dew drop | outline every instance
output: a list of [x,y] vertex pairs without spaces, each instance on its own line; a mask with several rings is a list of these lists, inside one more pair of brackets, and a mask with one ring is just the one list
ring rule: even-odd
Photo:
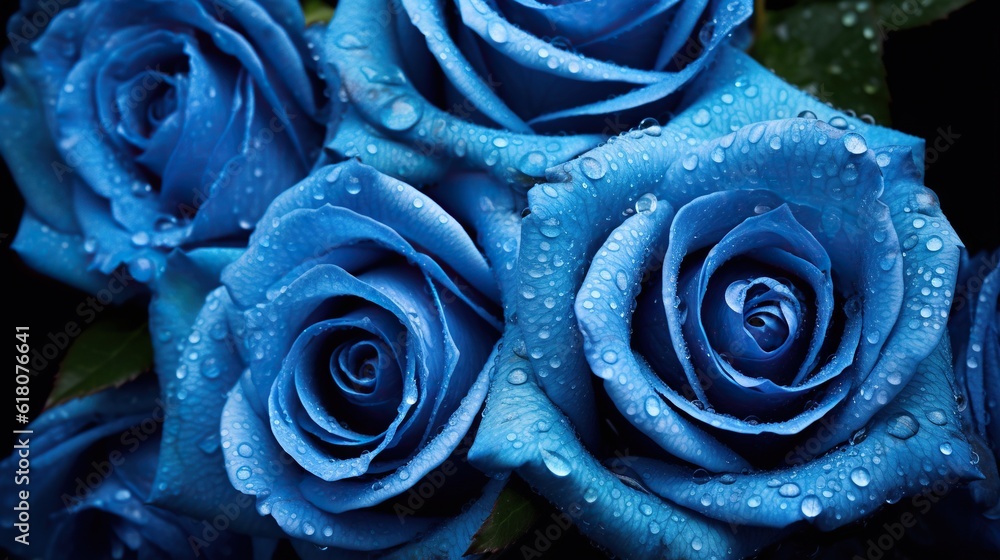
[[508,382],[514,385],[518,385],[522,384],[526,382],[528,377],[526,372],[522,369],[518,368],[511,371],[508,376]]
[[853,154],[858,155],[865,153],[868,149],[865,139],[859,134],[851,132],[844,135],[843,140],[845,146],[848,151]]
[[547,160],[544,154],[538,151],[530,151],[520,158],[518,162],[518,170],[527,175],[532,176],[538,176],[544,173],[547,164]]
[[890,271],[893,267],[895,263],[896,259],[896,251],[889,251],[880,257],[879,264],[880,268],[884,271]]
[[572,470],[568,461],[560,455],[554,452],[539,448],[539,450],[545,465],[552,474],[559,477],[564,477],[570,474]]
[[606,173],[606,170],[602,163],[596,159],[588,156],[581,159],[580,165],[584,175],[593,180],[598,180],[604,177]]
[[814,495],[809,495],[802,500],[800,507],[802,514],[807,518],[816,518],[822,511],[822,505],[819,499]]
[[140,231],[133,234],[131,238],[133,244],[140,247],[148,245],[150,241],[150,237],[148,233],[143,231]]
[[682,164],[683,168],[689,171],[693,171],[697,168],[699,159],[697,155],[692,153],[687,156],[683,159]]
[[851,481],[857,486],[861,488],[867,487],[871,481],[871,477],[869,471],[863,467],[857,467],[850,474]]
[[703,127],[709,124],[711,120],[711,115],[709,111],[701,107],[695,114],[692,119],[692,122],[699,127]]
[[358,37],[350,33],[341,34],[337,41],[337,45],[344,49],[356,49],[363,48],[365,45]]
[[408,95],[402,95],[388,102],[382,109],[380,113],[380,121],[387,129],[395,131],[403,131],[412,128],[420,119],[422,115],[422,111],[420,103],[414,98]]
[[778,492],[781,496],[786,497],[797,497],[800,493],[800,489],[798,485],[794,483],[785,483],[779,487]]
[[657,204],[657,197],[651,193],[646,193],[638,198],[635,204],[635,209],[638,214],[647,214],[656,210]]
[[638,127],[643,133],[649,136],[658,137],[662,132],[660,124],[655,118],[648,117],[643,119],[639,124]]
[[713,149],[713,150],[710,156],[712,160],[717,163],[722,163],[725,159],[725,151],[721,147],[717,147]]
[[849,125],[846,119],[842,117],[837,116],[830,119],[828,124],[835,128],[842,129],[847,129]]
[[909,438],[916,434],[919,430],[919,424],[913,416],[907,413],[903,413],[889,420],[887,430],[889,434],[899,439],[904,440]]
[[946,424],[947,420],[946,414],[941,409],[936,409],[926,413],[927,419],[933,424],[940,426]]
[[660,399],[654,396],[651,396],[646,399],[645,404],[645,410],[648,415],[652,417],[658,416],[661,412]]
[[491,22],[487,27],[487,32],[491,40],[499,44],[505,43],[508,39],[508,34],[506,26],[497,22]]

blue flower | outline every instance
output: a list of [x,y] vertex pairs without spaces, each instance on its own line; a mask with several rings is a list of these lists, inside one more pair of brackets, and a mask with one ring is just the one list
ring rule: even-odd
[[[676,108],[685,85],[702,69],[752,11],[750,0],[610,1],[539,2],[532,0],[458,0],[451,2],[352,0],[339,3],[325,42],[325,55],[336,70],[327,74],[349,105],[328,138],[327,147],[337,157],[357,157],[381,170],[416,183],[435,181],[454,158],[476,169],[487,169],[507,181],[525,181],[595,145],[602,139],[635,125],[644,117],[665,116]],[[564,134],[571,132],[585,135],[556,138],[539,134]]]
[[[931,191],[922,186],[921,141],[845,117],[775,78],[741,53],[726,49],[690,92],[688,110],[663,127],[639,128],[548,172],[546,182],[529,191],[530,212],[522,225],[515,323],[505,334],[504,349],[523,344],[522,356],[501,354],[484,420],[469,457],[487,471],[515,469],[549,499],[576,519],[581,530],[617,555],[631,557],[723,558],[749,556],[788,527],[805,523],[827,531],[866,517],[885,502],[893,503],[941,481],[948,486],[981,478],[959,424],[946,324],[955,289],[960,243]],[[511,432],[522,445],[509,445]]]
[[[196,520],[185,518],[146,503],[157,467],[163,409],[157,398],[157,387],[152,378],[143,378],[120,388],[75,400],[48,411],[27,427],[34,433],[22,436],[12,455],[0,463],[7,473],[16,472],[23,452],[30,462],[20,482],[13,475],[0,481],[4,509],[0,526],[4,547],[12,553],[48,558],[113,559],[141,558],[166,560],[242,556],[250,555],[250,540],[215,530],[211,543],[202,540],[204,525]],[[21,491],[27,491],[26,507],[21,504]]]
[[312,543],[333,550],[384,551],[421,538],[399,554],[460,556],[489,511],[503,481],[490,481],[467,464],[465,453],[487,391],[492,349],[499,337],[496,284],[488,265],[461,225],[425,195],[356,161],[320,169],[276,199],[259,222],[246,250],[206,249],[172,256],[150,313],[158,366],[167,404],[162,467],[157,475],[153,502],[196,516],[208,516],[218,504],[255,496],[257,511],[233,521],[240,530],[260,535],[286,534],[309,551]]
[[[997,408],[1000,395],[1000,249],[970,257],[964,253],[957,286],[954,307],[949,327],[954,353],[955,373],[962,401],[963,419],[980,461],[980,468],[987,479],[971,483],[969,490],[950,499],[951,507],[944,508],[937,522],[940,526],[969,532],[963,546],[981,553],[986,550],[994,554],[1000,552],[1000,478],[997,473],[997,462],[1000,457],[1000,428],[996,420],[1000,414]],[[947,539],[947,530],[941,532]]]
[[25,198],[27,208],[14,247],[32,267],[89,291],[101,286],[102,277],[124,264],[140,283],[153,279],[170,249],[242,240],[273,197],[306,175],[314,161],[319,144],[316,79],[311,74],[303,16],[296,1],[225,1],[83,0],[73,3],[26,0],[8,25],[13,46],[4,53],[3,68],[6,85],[0,97],[0,121],[5,131],[0,147]]

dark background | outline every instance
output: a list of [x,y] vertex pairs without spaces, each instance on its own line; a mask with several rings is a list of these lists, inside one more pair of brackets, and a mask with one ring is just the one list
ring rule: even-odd
[[[936,161],[927,167],[926,184],[938,193],[944,211],[968,248],[973,252],[1000,247],[1000,226],[998,180],[994,172],[1000,159],[998,111],[998,88],[993,85],[1000,57],[1000,3],[993,0],[977,0],[946,19],[926,27],[892,33],[886,44],[885,58],[892,101],[892,127],[927,140],[929,145],[946,130],[959,137],[948,149],[937,154]],[[68,320],[77,319],[75,308],[88,296],[28,269],[10,248],[24,204],[5,165],[0,163],[2,214],[0,225],[0,256],[3,262],[7,300],[6,314],[16,326],[30,326],[32,346],[48,343],[47,334],[60,332]],[[41,411],[57,366],[58,358],[32,379],[31,388],[32,404],[31,417],[36,418]],[[6,22],[18,3],[13,0],[4,0],[0,10],[0,21]]]

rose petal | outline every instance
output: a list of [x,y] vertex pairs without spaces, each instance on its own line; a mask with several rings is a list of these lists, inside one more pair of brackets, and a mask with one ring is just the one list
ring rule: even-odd
[[[544,157],[548,165],[553,165],[587,149],[601,141],[597,136],[572,136],[556,139],[532,135],[513,134],[476,125],[457,118],[433,106],[410,84],[403,80],[378,78],[373,82],[368,76],[401,76],[402,57],[390,35],[396,27],[377,21],[385,2],[378,0],[352,0],[340,3],[325,44],[326,58],[338,69],[340,81],[357,113],[370,125],[394,139],[425,148],[417,157],[431,161],[440,169],[438,177],[451,162],[450,154],[476,168],[487,169],[506,182],[523,176],[522,161],[527,161],[533,156]],[[335,136],[327,141],[328,148],[341,151],[346,145]],[[416,167],[424,177],[428,175],[427,164],[420,163]],[[358,31],[343,31],[342,21],[350,22],[347,28]],[[388,172],[397,172],[398,163],[394,162]],[[416,182],[412,177],[403,174],[400,179]],[[365,153],[359,153],[360,160],[369,162]],[[339,157],[349,157],[342,150]],[[449,156],[446,162],[438,156]]]
[[[788,467],[748,474],[729,474],[707,480],[695,480],[690,469],[638,458],[633,466],[644,484],[666,499],[715,519],[737,523],[779,528],[804,520],[828,531],[868,516],[884,502],[891,503],[927,490],[940,483],[949,486],[980,479],[982,475],[972,463],[972,453],[959,422],[950,373],[949,351],[945,342],[921,364],[912,380],[900,394],[877,413],[862,436],[855,437],[852,444],[839,444],[840,452],[813,459],[790,450],[785,459]],[[827,429],[823,434],[836,434],[841,430],[828,419],[824,419]],[[828,446],[829,441],[817,440],[821,446]],[[798,449],[815,447],[808,442]]]
[[[151,503],[195,518],[210,519],[218,514],[219,504],[243,504],[245,499],[229,483],[223,463],[219,437],[219,424],[227,393],[243,371],[225,313],[225,301],[229,300],[224,290],[216,289],[219,271],[235,257],[237,250],[205,249],[186,254],[178,252],[173,255],[150,307],[151,331],[158,334],[153,338],[155,359],[161,386],[165,412],[159,466],[149,499]],[[243,531],[278,537],[281,533],[271,520],[254,515],[241,515],[232,520],[233,527]]]
[[[653,211],[633,215],[619,227],[594,258],[576,301],[576,313],[584,338],[584,350],[593,371],[604,380],[604,387],[621,413],[635,426],[666,451],[680,458],[716,472],[738,470],[749,467],[749,463],[661,400],[656,388],[663,385],[629,346],[632,320],[628,313],[641,285],[640,280],[650,261],[657,258],[655,248],[664,242],[673,211],[667,204],[659,203]],[[607,248],[611,242],[619,246],[613,250]],[[645,261],[644,266],[637,266],[639,261]]]
[[[530,364],[512,352],[518,338],[517,327],[509,327],[505,336],[509,337],[499,357],[482,426],[469,454],[470,460],[488,472],[516,469],[534,488],[572,518],[588,537],[624,556],[645,557],[652,550],[667,550],[673,558],[734,558],[750,555],[775,536],[771,531],[750,527],[732,528],[699,515],[694,516],[626,483],[594,458],[575,436],[572,424],[556,410],[537,385],[533,375],[520,376],[530,370]],[[626,448],[609,457],[614,473],[621,473],[634,459]]]

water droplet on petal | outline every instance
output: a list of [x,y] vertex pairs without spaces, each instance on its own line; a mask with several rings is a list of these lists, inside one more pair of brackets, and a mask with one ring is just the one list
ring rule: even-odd
[[539,176],[544,173],[547,166],[547,159],[543,153],[538,151],[530,151],[520,158],[518,162],[518,170],[527,175],[532,176]]
[[807,518],[816,518],[823,510],[820,500],[814,494],[804,497],[800,505],[801,513]]
[[703,127],[709,124],[711,120],[711,114],[707,109],[701,108],[695,114],[692,118],[692,122],[699,127]]
[[487,27],[487,34],[489,35],[490,39],[499,44],[505,43],[508,39],[508,34],[506,26],[498,22],[493,21]]
[[337,40],[337,45],[344,49],[355,49],[364,48],[365,44],[356,36],[350,33],[343,33]]
[[933,424],[938,425],[942,425],[946,424],[947,420],[946,414],[941,409],[936,409],[926,413],[927,419]]
[[687,156],[683,159],[682,164],[683,168],[689,171],[693,171],[697,168],[699,159],[697,154],[692,153]]
[[842,117],[837,116],[830,119],[829,121],[829,125],[835,128],[842,129],[847,129],[849,125],[846,119]]
[[851,132],[844,135],[843,140],[845,146],[848,151],[853,154],[858,155],[865,153],[868,149],[865,139],[859,134]]
[[598,180],[604,177],[606,173],[606,169],[602,163],[596,159],[588,156],[581,159],[580,165],[584,175],[593,180]]
[[565,458],[558,454],[547,450],[543,448],[539,448],[543,461],[548,470],[558,477],[564,477],[570,474],[572,470],[570,464]]
[[868,486],[871,480],[871,477],[869,471],[863,467],[857,467],[851,472],[850,477],[853,483],[857,486],[863,488]]
[[797,497],[800,493],[800,489],[798,485],[794,483],[785,483],[779,487],[778,492],[781,496],[786,497]]
[[661,412],[661,408],[660,399],[654,396],[651,396],[646,399],[645,404],[645,408],[646,412],[649,416],[654,417],[658,416]]
[[907,439],[916,434],[919,430],[919,424],[913,416],[907,413],[903,413],[889,420],[887,430],[889,434],[899,439]]
[[380,121],[387,129],[395,131],[403,131],[413,127],[420,119],[422,115],[422,106],[419,101],[409,95],[402,95],[388,102],[382,109],[380,113]]
[[638,198],[635,204],[635,211],[640,214],[647,214],[656,210],[657,204],[657,197],[651,193],[647,193]]

